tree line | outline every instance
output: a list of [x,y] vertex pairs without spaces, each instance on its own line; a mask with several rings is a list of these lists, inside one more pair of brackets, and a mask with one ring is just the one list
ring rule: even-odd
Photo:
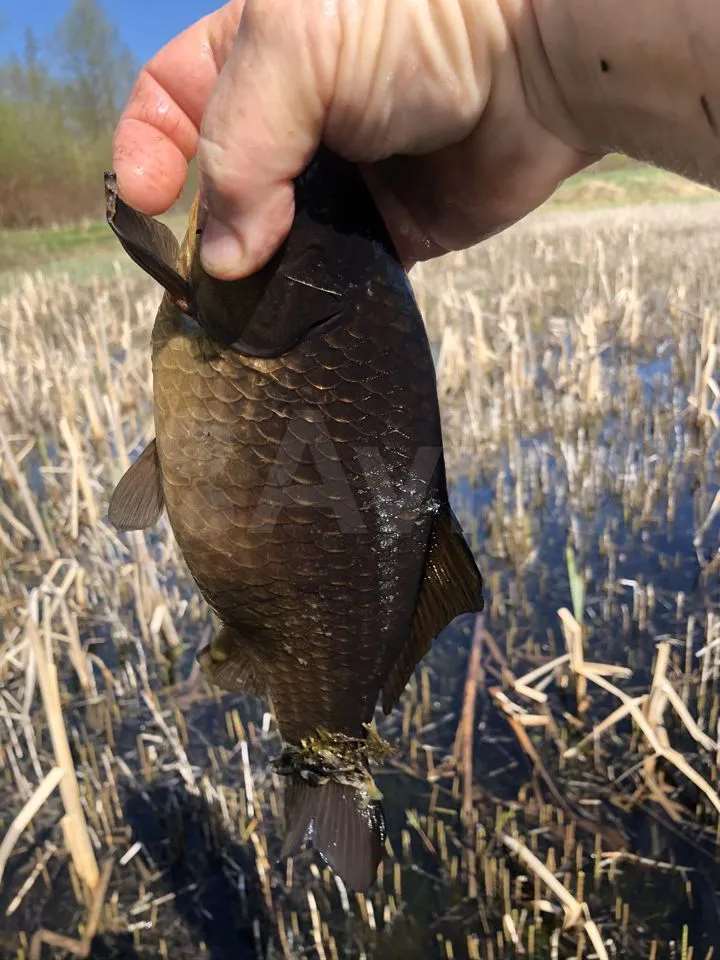
[[110,148],[113,128],[131,85],[137,66],[129,49],[122,43],[118,31],[97,0],[74,0],[53,33],[40,39],[30,30],[26,33],[24,52],[0,64],[0,227],[45,225],[97,215],[102,209],[102,173],[110,161]]

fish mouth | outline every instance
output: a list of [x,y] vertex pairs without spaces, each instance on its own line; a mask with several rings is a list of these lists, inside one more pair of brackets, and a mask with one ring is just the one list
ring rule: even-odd
[[243,355],[255,358],[266,359],[278,358],[296,347],[303,341],[332,332],[340,326],[344,317],[344,309],[339,309],[309,325],[297,338],[283,344],[281,349],[266,347],[258,347],[239,337],[233,340],[229,345],[231,349]]

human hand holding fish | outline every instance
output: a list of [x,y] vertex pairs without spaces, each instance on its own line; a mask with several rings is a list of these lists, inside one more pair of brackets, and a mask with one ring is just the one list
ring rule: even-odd
[[202,262],[217,277],[234,278],[250,274],[270,258],[291,227],[294,201],[293,180],[305,169],[321,140],[346,159],[360,162],[401,257],[406,264],[470,245],[515,221],[546,199],[563,179],[610,150],[620,150],[716,185],[720,182],[720,79],[714,65],[720,37],[720,11],[708,0],[674,3],[573,0],[233,0],[168,43],[142,70],[116,132],[114,161],[123,198],[148,214],[168,210],[184,185],[188,161],[197,154],[208,217],[203,239]]

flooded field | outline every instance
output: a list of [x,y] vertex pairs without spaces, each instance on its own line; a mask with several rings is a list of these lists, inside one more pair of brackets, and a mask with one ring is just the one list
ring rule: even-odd
[[[192,683],[194,654],[213,628],[179,557],[165,520],[147,536],[118,534],[104,519],[109,491],[152,434],[148,339],[159,292],[129,268],[87,279],[19,273],[0,298],[0,831],[17,842],[0,841],[0,958],[85,955],[96,957],[333,958],[604,958],[707,960],[720,956],[718,741],[720,682],[718,284],[720,204],[706,203],[647,211],[541,214],[483,247],[416,270],[413,279],[435,349],[452,499],[487,580],[484,616],[458,619],[435,644],[392,716],[378,719],[379,734],[395,748],[378,774],[388,821],[387,852],[378,882],[366,896],[347,891],[311,853],[281,864],[283,782],[270,765],[281,745],[266,705]],[[104,894],[88,904],[83,879],[107,881]]]

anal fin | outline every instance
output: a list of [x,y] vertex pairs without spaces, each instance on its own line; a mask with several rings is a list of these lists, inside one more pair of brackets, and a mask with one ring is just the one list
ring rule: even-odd
[[259,675],[255,660],[247,650],[247,641],[232,627],[224,625],[209,644],[197,653],[197,659],[208,680],[213,684],[227,691],[247,693],[257,696],[266,696],[266,687]]
[[141,530],[153,525],[159,518],[164,506],[161,474],[155,439],[153,439],[123,476],[119,482],[111,498],[108,511],[108,517],[115,527],[121,530]]
[[417,664],[429,650],[435,637],[457,616],[463,613],[479,611],[483,608],[482,578],[460,526],[449,505],[445,505],[436,516],[429,539],[423,576],[419,589],[409,637],[399,657],[392,668],[383,687],[382,702],[384,712],[388,714],[397,702]]

